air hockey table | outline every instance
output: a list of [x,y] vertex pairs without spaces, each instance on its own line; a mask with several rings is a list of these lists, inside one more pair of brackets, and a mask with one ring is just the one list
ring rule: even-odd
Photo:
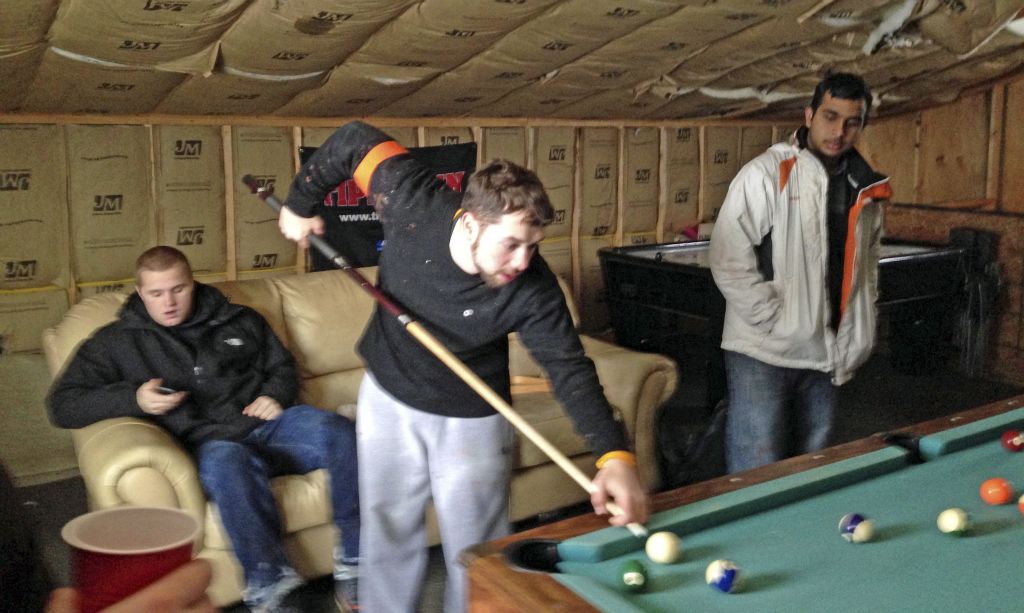
[[[664,354],[677,360],[686,372],[703,374],[706,385],[701,393],[706,395],[703,404],[712,408],[725,394],[724,366],[720,348],[725,302],[712,277],[708,262],[709,240],[600,249],[599,254],[611,324],[618,343],[631,348]],[[879,269],[879,315],[885,326],[885,338],[897,367],[907,369],[919,368],[940,353],[951,332],[955,313],[964,291],[968,253],[966,247],[917,243],[883,241]]]

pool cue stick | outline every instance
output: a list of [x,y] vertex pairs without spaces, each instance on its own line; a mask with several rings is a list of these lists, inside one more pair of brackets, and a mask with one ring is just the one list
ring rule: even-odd
[[[597,486],[574,464],[514,410],[512,406],[508,403],[419,323],[406,313],[378,288],[372,284],[335,249],[321,237],[311,233],[307,237],[309,242],[371,295],[376,302],[399,321],[410,334],[503,416],[585,490],[592,494],[598,491]],[[259,186],[251,175],[245,175],[241,180],[255,194],[278,214],[283,205],[269,189]],[[644,526],[636,522],[631,522],[626,526],[634,536],[643,537],[650,533]],[[623,515],[624,511],[613,501],[608,501],[604,506],[614,515]]]

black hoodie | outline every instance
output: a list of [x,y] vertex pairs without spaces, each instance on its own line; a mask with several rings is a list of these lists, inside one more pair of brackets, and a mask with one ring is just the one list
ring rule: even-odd
[[[173,327],[160,326],[150,318],[140,297],[133,293],[120,311],[118,320],[104,327],[84,343],[48,393],[47,404],[52,423],[62,428],[79,428],[110,417],[134,417],[148,419],[164,427],[190,449],[209,439],[238,440],[265,422],[242,414],[242,409],[262,394],[276,399],[284,409],[294,404],[299,387],[295,361],[260,314],[248,307],[232,304],[217,289],[195,282],[193,312],[188,321]],[[183,403],[163,416],[146,415],[136,403],[136,390],[153,377],[163,379],[163,386],[189,393]]]

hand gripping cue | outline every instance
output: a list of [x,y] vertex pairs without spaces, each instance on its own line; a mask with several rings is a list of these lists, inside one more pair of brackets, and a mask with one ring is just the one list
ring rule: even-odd
[[[383,308],[397,319],[410,334],[468,385],[585,490],[591,494],[598,491],[597,486],[574,464],[526,421],[499,395],[421,325],[394,303],[390,298],[371,283],[339,253],[321,237],[311,234],[307,238],[310,244],[345,272]],[[251,175],[245,175],[241,180],[248,188],[276,212],[279,213],[283,205],[268,188],[260,187]],[[647,536],[647,529],[634,521],[626,526],[637,537]],[[608,501],[605,506],[614,515],[623,515],[624,511],[614,501]]]

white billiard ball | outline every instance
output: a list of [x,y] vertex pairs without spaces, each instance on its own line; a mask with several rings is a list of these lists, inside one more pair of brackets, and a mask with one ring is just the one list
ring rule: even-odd
[[962,535],[969,529],[969,516],[963,509],[957,508],[949,508],[940,513],[937,518],[937,526],[940,531],[947,534]]
[[660,564],[670,564],[675,562],[679,559],[681,551],[680,540],[678,536],[674,533],[665,531],[660,531],[652,534],[647,540],[645,546],[645,551],[648,557],[653,561]]

